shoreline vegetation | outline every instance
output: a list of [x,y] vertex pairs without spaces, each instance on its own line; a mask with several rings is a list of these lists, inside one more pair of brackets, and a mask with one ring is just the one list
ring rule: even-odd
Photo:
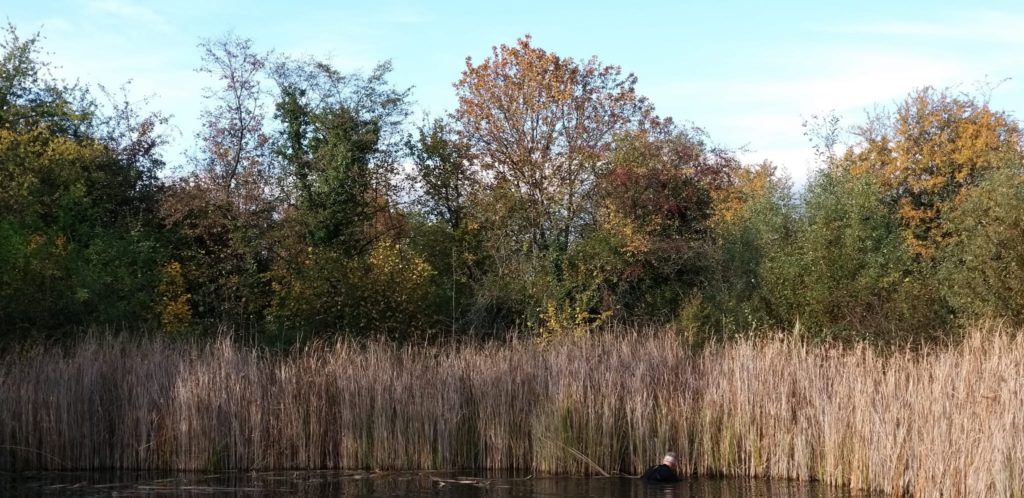
[[[116,91],[58,77],[37,33],[23,36],[9,23],[0,44],[0,471],[84,469],[519,469],[550,474],[637,474],[667,450],[677,451],[687,473],[817,480],[838,486],[912,495],[1024,496],[1024,214],[1024,127],[1012,111],[990,107],[996,85],[913,88],[902,100],[849,124],[825,109],[803,123],[816,168],[800,186],[768,159],[751,164],[694,123],[661,114],[638,90],[638,77],[614,64],[557,55],[526,35],[466,61],[452,83],[456,106],[438,116],[417,118],[413,87],[395,84],[389,60],[361,72],[345,72],[328,59],[272,51],[233,33],[198,41],[196,70],[205,78],[197,131],[185,158],[169,157],[176,122],[129,86]],[[528,331],[520,338],[500,337],[507,330]],[[88,333],[119,326],[121,333]]]
[[914,349],[808,342],[792,334],[740,339],[693,348],[667,329],[623,329],[574,338],[417,346],[381,341],[323,340],[280,353],[240,345],[227,336],[213,341],[174,341],[166,338],[93,335],[66,346],[27,345],[4,352],[0,369],[0,470],[141,469],[216,470],[318,469],[429,470],[462,469],[521,469],[539,473],[596,475],[600,470],[636,475],[668,448],[678,452],[685,473],[817,480],[838,486],[914,495],[1019,496],[1024,488],[1024,418],[1024,338],[1016,328],[988,322],[967,328],[962,340]]
[[286,345],[335,333],[410,342],[429,334],[472,336],[478,331],[527,330],[556,338],[627,323],[675,326],[724,338],[756,328],[788,330],[798,323],[824,340],[914,341],[979,320],[996,318],[1024,327],[1024,130],[1012,111],[990,108],[991,91],[919,87],[891,107],[872,110],[862,123],[847,123],[827,111],[807,117],[805,130],[816,168],[799,187],[770,160],[751,164],[696,125],[659,114],[654,102],[637,92],[638,77],[617,65],[557,55],[527,37],[496,46],[452,76],[457,105],[447,113],[419,120],[411,87],[395,86],[389,61],[364,72],[346,73],[326,59],[262,50],[255,41],[231,33],[199,42],[196,67],[209,86],[197,97],[201,122],[188,157],[167,158],[174,127],[170,117],[128,88],[113,91],[57,78],[38,33],[23,36],[10,24],[0,39],[0,342],[34,336],[72,337],[91,327],[158,328],[169,336],[215,335],[219,327],[255,331],[265,345]]

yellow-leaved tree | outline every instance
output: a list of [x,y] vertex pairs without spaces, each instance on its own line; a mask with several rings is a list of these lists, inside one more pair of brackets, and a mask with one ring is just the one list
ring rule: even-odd
[[568,310],[568,322],[587,321],[594,307],[593,279],[576,281],[570,260],[593,221],[596,179],[606,170],[616,136],[636,127],[652,113],[650,104],[635,92],[636,78],[613,65],[603,65],[595,58],[580,60],[562,57],[533,45],[528,35],[512,45],[494,46],[491,56],[478,63],[469,58],[461,78],[455,85],[459,105],[453,116],[460,140],[466,145],[471,168],[480,173],[474,216],[486,230],[487,248],[497,268],[493,279],[482,286],[493,302],[509,302],[514,315],[526,316],[528,322],[553,322],[552,310]]
[[892,201],[896,203],[904,228],[905,239],[914,253],[930,259],[949,236],[942,224],[942,215],[963,200],[965,192],[978,183],[985,174],[1024,155],[1022,148],[1022,132],[1018,122],[1004,112],[991,109],[987,97],[925,87],[912,92],[899,106],[894,114],[876,113],[867,124],[855,130],[860,139],[847,153],[847,159],[854,173],[869,173],[879,176]]

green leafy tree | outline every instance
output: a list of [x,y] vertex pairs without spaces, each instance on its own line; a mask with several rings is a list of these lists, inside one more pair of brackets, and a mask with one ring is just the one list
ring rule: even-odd
[[[804,195],[804,211],[792,262],[799,270],[799,276],[787,286],[794,308],[789,311],[790,316],[798,317],[805,329],[818,333],[844,331],[862,334],[883,334],[900,328],[910,317],[904,317],[900,302],[914,267],[912,255],[902,236],[899,217],[891,203],[886,202],[883,187],[875,177],[850,173],[839,167],[821,171],[809,184]],[[926,308],[926,303],[917,301],[916,306]]]
[[91,325],[145,322],[153,316],[154,271],[161,257],[158,229],[153,215],[159,188],[156,177],[163,164],[159,149],[165,142],[161,129],[167,120],[158,114],[143,114],[128,100],[103,106],[82,86],[65,84],[50,75],[47,63],[40,58],[38,35],[22,40],[13,27],[8,27],[0,61],[0,210],[1,254],[0,319],[13,327],[42,330]]
[[451,124],[441,119],[437,119],[419,128],[416,140],[408,145],[416,170],[416,178],[421,189],[420,203],[423,210],[429,217],[446,225],[450,230],[455,231],[463,227],[467,221],[467,214],[469,199],[478,182],[477,171],[473,169],[469,147],[457,137]]
[[788,290],[799,271],[791,261],[798,227],[799,209],[788,180],[778,175],[770,163],[751,168],[740,168],[733,172],[734,183],[719,195],[723,202],[717,206],[713,228],[714,246],[712,257],[713,270],[709,272],[702,294],[684,310],[688,323],[681,324],[689,328],[700,328],[725,333],[746,332],[755,327],[791,325],[795,317],[789,313],[796,307]]
[[386,80],[392,66],[386,62],[379,65],[368,75],[342,73],[327,63],[313,59],[284,59],[275,64],[274,77],[279,89],[276,116],[283,129],[276,154],[284,160],[284,182],[289,204],[294,207],[297,221],[313,244],[345,251],[349,255],[366,254],[378,240],[390,237],[398,227],[393,201],[399,194],[398,176],[399,160],[404,152],[404,134],[401,128],[409,114],[408,91],[393,88]]
[[493,269],[484,250],[481,226],[475,214],[475,197],[480,193],[478,172],[473,166],[469,149],[466,143],[460,140],[452,123],[444,119],[434,119],[419,127],[415,136],[410,139],[408,147],[415,169],[413,179],[417,189],[415,208],[419,215],[410,217],[410,243],[434,270],[429,306],[439,325],[449,330],[463,330],[471,328],[492,328],[506,317],[496,317],[490,303],[478,296],[475,292],[484,276]]
[[405,336],[428,323],[422,312],[433,270],[404,240],[409,228],[397,203],[400,192],[397,184],[399,161],[405,146],[402,126],[409,113],[406,90],[394,89],[386,80],[391,64],[383,63],[367,75],[342,73],[325,62],[309,59],[283,59],[274,66],[274,77],[280,91],[275,113],[282,130],[276,154],[283,160],[283,187],[288,199],[278,232],[281,258],[274,272],[275,299],[271,312],[272,324],[279,329],[327,331],[358,335],[385,334],[395,337]]
[[954,237],[941,254],[940,278],[945,294],[960,316],[966,319],[1005,318],[1016,324],[1024,323],[1024,174],[1021,164],[1010,163],[996,169],[967,194],[955,210],[948,212],[945,221]]

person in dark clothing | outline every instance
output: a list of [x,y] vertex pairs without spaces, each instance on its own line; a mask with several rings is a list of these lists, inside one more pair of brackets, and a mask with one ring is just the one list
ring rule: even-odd
[[663,458],[661,464],[651,467],[645,472],[641,478],[646,481],[653,482],[671,483],[680,481],[678,473],[678,461],[675,453],[669,452]]

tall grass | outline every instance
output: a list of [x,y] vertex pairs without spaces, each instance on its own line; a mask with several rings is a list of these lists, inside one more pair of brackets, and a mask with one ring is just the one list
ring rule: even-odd
[[916,351],[880,352],[868,346],[809,346],[793,338],[745,339],[691,351],[667,333],[624,333],[542,344],[529,341],[436,347],[344,342],[316,344],[283,356],[260,352],[223,339],[205,344],[181,344],[158,339],[94,338],[67,349],[38,347],[6,354],[0,367],[0,469],[233,469],[348,468],[391,469],[516,468],[533,472],[585,474],[601,469],[637,474],[667,449],[678,452],[686,472],[821,480],[838,485],[920,495],[1020,496],[1024,488],[1024,337],[990,324],[976,328],[959,344]]

